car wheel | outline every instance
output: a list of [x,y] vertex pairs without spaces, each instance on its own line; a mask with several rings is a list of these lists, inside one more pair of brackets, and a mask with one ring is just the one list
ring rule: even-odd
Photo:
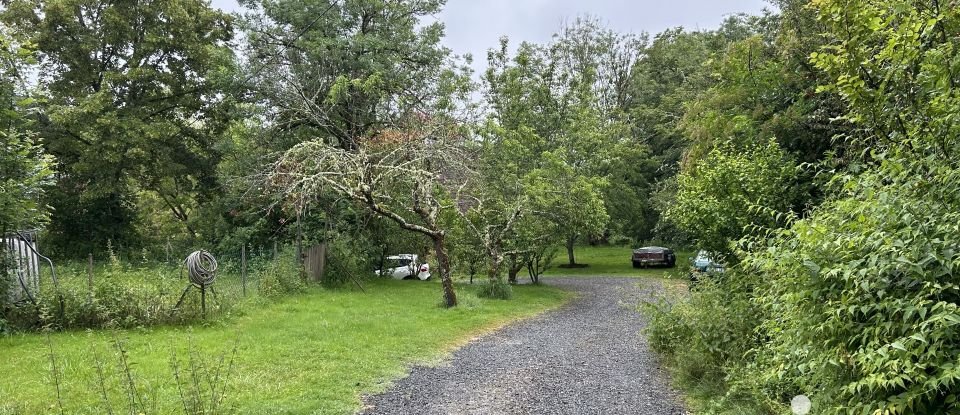
[[638,262],[634,261],[633,262],[633,268],[641,268],[642,266],[642,264]]

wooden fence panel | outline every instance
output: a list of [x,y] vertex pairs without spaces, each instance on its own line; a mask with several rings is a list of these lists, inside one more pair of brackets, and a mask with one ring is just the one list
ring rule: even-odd
[[306,253],[304,264],[307,278],[312,281],[321,281],[324,275],[326,258],[326,244],[317,244],[309,248]]

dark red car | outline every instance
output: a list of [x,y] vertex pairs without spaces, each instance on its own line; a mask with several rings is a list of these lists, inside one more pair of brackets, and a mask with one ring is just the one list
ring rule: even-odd
[[639,248],[633,251],[632,259],[633,267],[638,268],[652,266],[658,266],[675,267],[676,257],[674,253],[671,249],[662,247],[651,246]]

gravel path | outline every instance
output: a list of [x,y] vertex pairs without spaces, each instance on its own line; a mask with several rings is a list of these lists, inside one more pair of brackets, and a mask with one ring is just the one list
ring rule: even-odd
[[579,278],[548,278],[547,283],[576,291],[580,296],[560,309],[510,326],[481,338],[456,351],[448,363],[436,368],[415,367],[409,376],[399,381],[388,392],[365,399],[366,414],[685,414],[677,394],[670,386],[665,373],[639,333],[646,322],[635,309],[639,300],[648,294],[637,286],[638,279],[595,277]]

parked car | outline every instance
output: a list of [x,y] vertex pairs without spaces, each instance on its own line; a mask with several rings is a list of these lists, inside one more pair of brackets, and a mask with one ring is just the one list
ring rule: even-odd
[[671,249],[662,247],[651,246],[639,248],[633,251],[632,259],[633,267],[638,268],[652,266],[658,266],[675,267],[676,256]]
[[429,264],[425,263],[421,263],[419,257],[413,254],[400,254],[386,257],[383,265],[383,269],[375,271],[376,274],[382,276],[388,276],[392,278],[401,280],[410,279],[429,280],[431,277]]
[[700,250],[692,261],[693,271],[704,273],[723,273],[726,267],[712,259],[706,251]]

